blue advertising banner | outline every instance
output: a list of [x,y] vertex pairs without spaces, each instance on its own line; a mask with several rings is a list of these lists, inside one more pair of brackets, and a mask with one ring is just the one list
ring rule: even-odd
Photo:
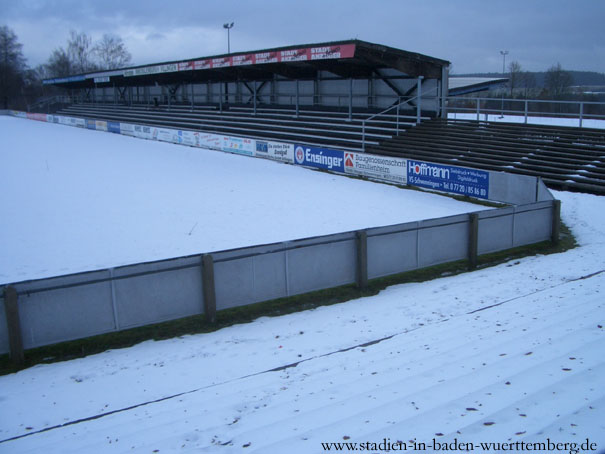
[[294,151],[294,159],[296,164],[328,170],[337,172],[344,173],[344,151],[301,145],[296,144]]
[[408,160],[407,171],[407,178],[408,184],[421,187],[479,198],[487,199],[489,195],[489,172],[480,170],[444,165],[412,160]]
[[96,122],[97,121],[93,120],[86,119],[86,127],[89,129],[96,130]]
[[119,122],[108,121],[107,124],[107,128],[108,132],[116,133],[119,134],[121,133],[120,124]]

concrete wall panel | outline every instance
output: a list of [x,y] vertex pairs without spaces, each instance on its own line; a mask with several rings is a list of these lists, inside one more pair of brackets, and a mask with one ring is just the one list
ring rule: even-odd
[[417,230],[397,233],[395,233],[368,237],[368,276],[370,279],[408,271],[418,267],[417,258]]

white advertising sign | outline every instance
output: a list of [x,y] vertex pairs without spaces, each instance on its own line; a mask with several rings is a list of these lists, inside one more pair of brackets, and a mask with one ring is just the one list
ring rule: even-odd
[[224,151],[247,155],[248,156],[254,156],[255,152],[255,141],[251,139],[241,138],[237,137],[223,136],[223,143],[222,150]]
[[294,163],[294,146],[293,144],[256,140],[256,147],[255,156],[276,160],[281,162]]
[[407,184],[407,160],[402,158],[396,158],[392,157],[371,155],[363,153],[345,152],[345,161],[344,165],[345,173],[352,174],[403,185]]

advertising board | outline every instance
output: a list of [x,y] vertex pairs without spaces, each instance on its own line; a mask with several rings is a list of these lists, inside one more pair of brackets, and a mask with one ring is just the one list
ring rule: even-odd
[[294,163],[294,145],[285,143],[256,140],[256,149],[255,156],[275,160],[282,162],[290,163]]
[[223,136],[223,141],[222,150],[225,151],[250,156],[254,156],[255,150],[255,145],[254,140],[250,139],[235,137]]
[[408,184],[416,186],[474,197],[487,199],[489,196],[489,172],[473,169],[431,163],[413,160],[408,160],[407,167],[407,172]]
[[132,124],[124,123],[120,123],[120,133],[123,135],[131,136],[135,136],[135,134],[134,130],[135,126]]
[[78,127],[82,127],[82,128],[86,127],[86,123],[84,119],[79,118],[69,117],[69,125],[71,126]]
[[406,159],[372,155],[363,153],[344,152],[345,166],[345,173],[362,176],[383,181],[404,185],[407,183],[406,163]]
[[29,119],[46,122],[47,120],[47,114],[35,113],[27,113],[26,116]]
[[178,133],[179,143],[190,146],[200,147],[200,133],[192,131],[183,131],[179,130]]
[[314,147],[297,144],[294,149],[294,158],[295,163],[300,165],[338,172],[344,173],[344,152],[340,150],[335,150],[317,147]]
[[95,121],[96,125],[96,130],[103,131],[107,132],[108,130],[106,121],[97,120]]
[[153,132],[151,127],[147,126],[135,125],[134,128],[134,136],[139,138],[148,139],[153,139]]
[[107,128],[108,132],[110,132],[120,134],[121,132],[120,123],[118,122],[108,121],[107,124]]
[[215,134],[207,133],[202,133],[199,135],[200,143],[199,147],[217,150],[222,150],[223,144],[223,136]]
[[175,143],[179,143],[179,131],[177,130],[165,128],[152,128],[153,139],[166,142]]
[[[94,120],[86,119],[86,126],[87,128],[92,130],[96,130],[96,121]],[[57,118],[55,115],[55,119]]]

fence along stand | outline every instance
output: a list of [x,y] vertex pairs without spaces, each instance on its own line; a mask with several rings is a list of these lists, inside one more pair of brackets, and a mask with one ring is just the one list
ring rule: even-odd
[[367,231],[356,231],[357,253],[357,274],[356,272],[357,280],[357,287],[363,290],[367,288],[368,284],[368,277],[367,254]]
[[24,364],[24,353],[21,329],[18,306],[18,294],[14,287],[10,286],[4,287],[4,302],[9,340],[10,358],[16,365],[21,366]]
[[204,309],[207,320],[211,323],[216,323],[216,301],[213,258],[211,254],[202,254],[202,281],[203,291]]
[[477,268],[478,254],[478,213],[470,213],[469,218],[469,242],[468,251],[469,263],[468,268],[471,270]]

